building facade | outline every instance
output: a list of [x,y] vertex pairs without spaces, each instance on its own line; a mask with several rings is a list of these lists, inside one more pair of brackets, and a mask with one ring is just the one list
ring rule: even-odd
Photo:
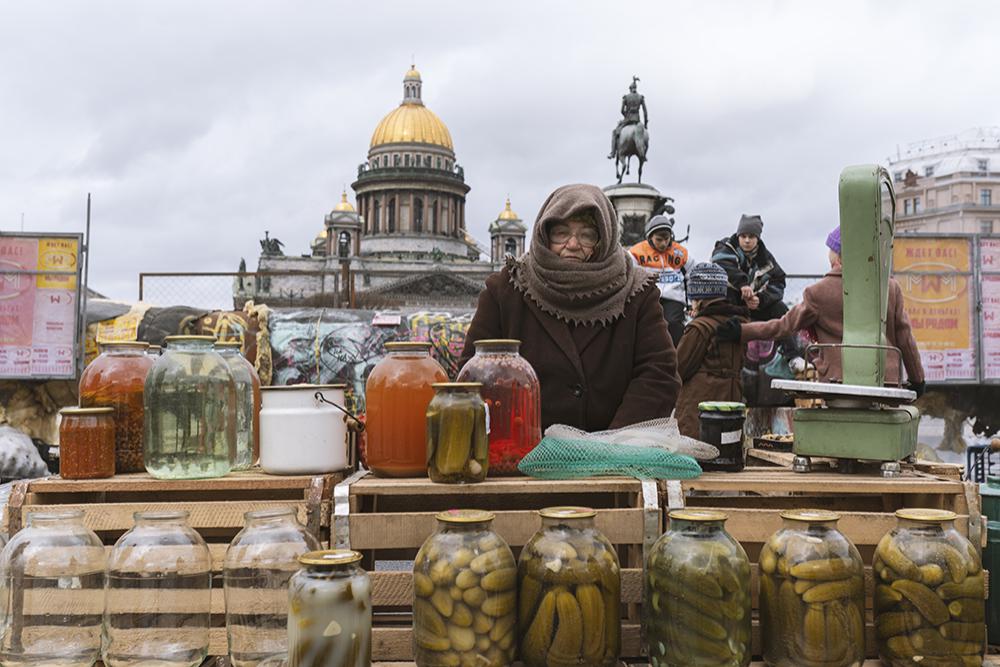
[[968,130],[956,135],[911,143],[888,160],[888,168],[893,178],[896,197],[896,228],[898,233],[970,233],[989,234],[1000,232],[1000,126]]
[[[403,79],[403,100],[379,122],[373,132],[366,161],[360,165],[353,184],[357,205],[352,205],[343,192],[341,200],[325,218],[324,227],[311,245],[311,253],[298,257],[286,256],[275,239],[264,239],[258,265],[259,278],[237,290],[233,300],[240,306],[248,299],[276,305],[345,306],[376,308],[409,307],[474,307],[487,276],[500,268],[503,256],[482,248],[466,229],[465,198],[470,190],[463,169],[457,162],[451,135],[443,121],[423,104],[421,75],[412,66]],[[489,229],[497,237],[490,246],[512,247],[523,253],[525,229],[508,205]]]

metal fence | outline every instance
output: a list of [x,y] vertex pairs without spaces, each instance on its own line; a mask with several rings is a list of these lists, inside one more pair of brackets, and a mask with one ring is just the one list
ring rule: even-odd
[[287,272],[268,271],[264,272],[145,272],[139,274],[138,299],[154,306],[164,307],[181,305],[208,310],[240,310],[248,299],[274,306],[308,306],[341,307],[343,302],[340,275],[317,271],[307,272]]

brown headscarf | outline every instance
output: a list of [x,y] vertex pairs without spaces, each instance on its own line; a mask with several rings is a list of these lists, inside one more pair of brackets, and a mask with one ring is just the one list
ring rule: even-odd
[[[534,226],[529,251],[508,265],[514,287],[526,294],[545,312],[568,323],[588,325],[597,323],[608,324],[621,317],[628,302],[650,282],[656,275],[635,265],[619,242],[617,217],[610,201],[600,189],[591,185],[565,185],[555,190],[542,205]],[[593,216],[601,239],[589,261],[579,262],[564,259],[549,249],[548,227],[553,223],[570,219],[581,214]]]

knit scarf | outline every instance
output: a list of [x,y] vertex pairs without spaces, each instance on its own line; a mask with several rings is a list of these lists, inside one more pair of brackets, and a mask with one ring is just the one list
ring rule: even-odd
[[[513,286],[531,298],[541,310],[570,324],[609,324],[622,316],[626,306],[633,297],[655,279],[655,274],[635,265],[619,242],[617,217],[610,201],[598,187],[583,184],[563,186],[555,190],[542,205],[534,226],[529,251],[517,259],[507,262]],[[581,262],[564,259],[549,249],[548,226],[587,213],[591,214],[597,223],[600,240],[589,260]]]

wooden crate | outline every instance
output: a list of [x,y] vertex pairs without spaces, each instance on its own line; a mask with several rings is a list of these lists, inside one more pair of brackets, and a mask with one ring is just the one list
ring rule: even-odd
[[781,512],[790,509],[816,508],[833,510],[842,515],[837,527],[857,546],[866,565],[867,654],[873,658],[876,654],[871,615],[873,583],[870,564],[878,541],[896,525],[894,510],[906,507],[927,507],[951,510],[957,514],[956,528],[982,547],[986,542],[986,520],[982,515],[977,484],[963,482],[955,476],[952,468],[941,468],[943,474],[935,475],[912,468],[905,471],[900,478],[886,479],[874,474],[845,475],[834,472],[796,473],[785,467],[749,467],[740,473],[706,473],[693,480],[662,482],[664,512],[683,507],[719,509],[728,515],[727,531],[745,547],[752,564],[752,593],[754,614],[753,653],[759,657],[761,649],[757,617],[758,599],[757,559],[763,543],[782,526]]
[[212,620],[210,655],[223,656],[227,654],[222,579],[222,567],[227,546],[243,525],[243,514],[248,511],[280,507],[295,507],[300,521],[310,529],[325,546],[330,544],[330,499],[334,486],[342,479],[341,475],[295,476],[272,476],[257,472],[239,472],[215,479],[193,480],[157,480],[146,474],[128,474],[100,480],[64,480],[56,478],[16,482],[3,517],[4,526],[11,535],[22,527],[29,512],[62,509],[81,509],[85,511],[85,523],[99,535],[109,550],[118,538],[133,525],[133,512],[184,510],[190,512],[190,523],[207,542],[213,559]]
[[[482,483],[462,486],[434,484],[425,479],[383,479],[355,477],[345,481],[335,491],[333,529],[337,544],[364,552],[366,565],[373,582],[374,627],[373,632],[373,661],[412,660],[410,609],[413,597],[410,562],[423,542],[436,529],[435,513],[461,507],[495,511],[494,529],[518,552],[541,525],[536,510],[553,505],[581,505],[597,509],[596,525],[618,549],[622,565],[623,633],[623,655],[641,655],[638,608],[642,593],[641,574],[644,544],[650,544],[662,533],[662,513],[658,504],[657,483],[624,478],[607,478],[584,480],[547,481],[520,477],[489,479]],[[376,569],[394,562],[400,571]]]

